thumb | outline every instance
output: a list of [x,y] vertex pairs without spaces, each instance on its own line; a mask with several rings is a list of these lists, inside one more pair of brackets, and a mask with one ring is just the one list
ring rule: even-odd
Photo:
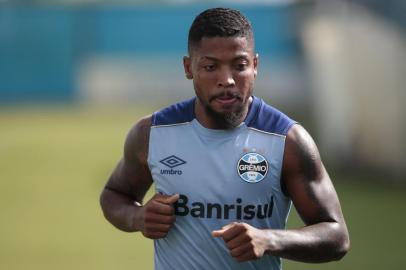
[[211,234],[212,234],[213,237],[222,237],[222,236],[226,230],[227,229],[223,228],[219,230],[213,230]]
[[155,199],[160,202],[166,204],[172,204],[178,201],[179,197],[179,194],[176,194],[169,196],[170,195],[158,194],[157,195]]
[[212,236],[215,237],[222,237],[223,234],[230,228],[235,224],[233,223],[229,223],[231,224],[228,224],[222,227],[221,229],[217,230],[213,230],[212,232]]
[[215,230],[211,232],[211,235],[214,237],[222,237],[225,232],[229,229],[233,227],[234,225],[238,223],[239,222],[233,222],[224,226],[219,230]]

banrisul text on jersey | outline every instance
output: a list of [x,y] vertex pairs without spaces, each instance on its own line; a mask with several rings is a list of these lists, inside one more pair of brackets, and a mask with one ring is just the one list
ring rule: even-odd
[[228,204],[196,202],[189,202],[189,198],[185,195],[181,194],[179,200],[174,204],[175,214],[179,216],[185,216],[189,215],[195,218],[207,218],[226,219],[249,220],[256,218],[260,219],[269,218],[272,216],[273,207],[274,201],[272,195],[270,202],[266,204],[261,204],[257,205],[251,204],[244,204],[241,198],[237,198],[234,204]]

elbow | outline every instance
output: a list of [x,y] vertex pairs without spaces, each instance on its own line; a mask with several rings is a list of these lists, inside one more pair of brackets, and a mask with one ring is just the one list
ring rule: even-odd
[[104,204],[105,198],[105,190],[104,188],[99,197],[99,203],[102,210],[103,210],[104,206],[103,208]]
[[338,261],[342,259],[348,252],[350,248],[350,244],[349,243],[342,246],[338,249],[337,249],[335,258],[332,260]]
[[341,237],[340,241],[337,242],[337,244],[336,255],[334,259],[337,261],[341,260],[348,252],[350,249],[350,240],[349,235],[347,231],[345,231]]
[[99,203],[103,214],[106,219],[109,220],[108,211],[109,198],[108,191],[104,188],[99,197]]

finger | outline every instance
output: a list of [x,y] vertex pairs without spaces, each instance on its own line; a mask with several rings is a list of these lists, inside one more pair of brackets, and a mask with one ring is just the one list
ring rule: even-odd
[[172,224],[174,223],[176,218],[175,217],[174,215],[170,216],[166,215],[162,215],[154,213],[148,213],[145,217],[145,221],[146,223],[165,224]]
[[213,232],[211,233],[213,237],[222,237],[223,233],[224,233],[225,229],[222,229],[218,230],[211,231]]
[[252,246],[250,242],[248,242],[241,244],[242,245],[235,247],[237,248],[230,249],[230,255],[235,258],[243,256],[245,254],[251,254]]
[[145,223],[144,231],[147,232],[160,232],[167,233],[169,231],[172,226],[172,224],[161,224],[151,223],[147,223],[146,225]]
[[212,231],[212,236],[215,237],[222,237],[225,231],[226,231],[234,225],[234,223],[229,223],[231,224],[228,224],[222,227],[221,229]]
[[158,194],[155,199],[160,202],[165,204],[170,205],[178,201],[180,195],[179,194],[175,194],[171,196],[166,195],[162,194]]
[[170,216],[174,215],[174,209],[172,206],[162,203],[158,201],[154,201],[147,207],[150,208],[146,211],[150,212],[157,213],[157,214]]
[[227,242],[226,243],[227,246],[229,250],[232,250],[238,247],[246,244],[247,243],[251,240],[249,236],[245,233],[241,233],[236,237],[233,238]]
[[232,226],[223,233],[223,238],[225,242],[228,242],[233,239],[237,237],[247,230],[247,229],[243,223],[233,223]]
[[148,233],[143,233],[144,236],[151,239],[158,239],[166,237],[167,233],[161,232],[152,232]]

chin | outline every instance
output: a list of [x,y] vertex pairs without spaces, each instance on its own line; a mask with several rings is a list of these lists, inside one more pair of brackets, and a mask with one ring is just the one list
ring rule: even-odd
[[213,119],[213,121],[217,122],[217,125],[226,129],[233,128],[239,126],[243,120],[242,118],[243,112],[243,106],[237,106],[237,109],[235,106],[231,106],[231,107],[227,109],[223,108],[220,110],[216,110],[210,106],[207,106],[206,109],[207,114]]

